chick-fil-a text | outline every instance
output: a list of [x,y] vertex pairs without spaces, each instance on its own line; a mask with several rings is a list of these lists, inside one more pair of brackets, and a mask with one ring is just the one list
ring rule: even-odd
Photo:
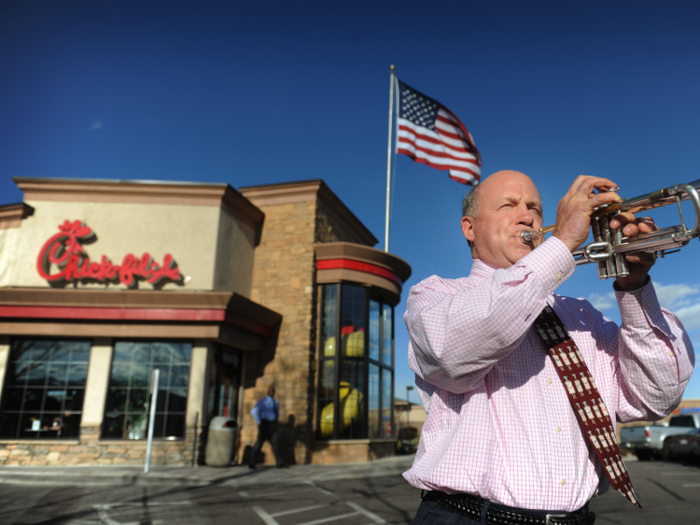
[[81,281],[102,283],[119,282],[128,287],[136,287],[138,280],[145,280],[155,286],[164,281],[182,282],[183,278],[174,262],[171,254],[165,254],[162,264],[156,263],[148,252],[138,257],[133,254],[125,255],[120,265],[115,265],[104,255],[97,261],[91,261],[81,244],[95,238],[91,228],[81,221],[65,221],[59,226],[59,232],[46,241],[39,253],[37,261],[37,270],[40,276],[51,283],[64,284]]

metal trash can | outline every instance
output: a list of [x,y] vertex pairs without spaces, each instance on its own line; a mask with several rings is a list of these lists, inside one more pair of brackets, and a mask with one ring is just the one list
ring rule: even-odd
[[234,447],[237,425],[236,421],[231,418],[218,416],[213,418],[209,426],[207,441],[205,452],[205,461],[208,466],[215,467],[225,467],[230,465],[233,457]]

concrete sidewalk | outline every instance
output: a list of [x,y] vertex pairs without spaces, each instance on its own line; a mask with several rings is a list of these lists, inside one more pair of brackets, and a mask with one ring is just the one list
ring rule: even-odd
[[145,474],[143,466],[39,466],[35,467],[23,466],[0,466],[0,483],[20,485],[85,486],[223,486],[240,487],[270,484],[278,485],[311,484],[322,481],[391,476],[399,476],[411,466],[414,456],[397,456],[365,463],[353,463],[333,465],[296,465],[281,469],[263,466],[251,471],[247,466],[233,466],[225,468],[199,467],[179,467],[153,466],[149,474]]

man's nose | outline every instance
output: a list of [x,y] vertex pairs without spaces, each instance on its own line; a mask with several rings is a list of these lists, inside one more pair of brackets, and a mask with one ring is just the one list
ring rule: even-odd
[[523,206],[518,208],[519,213],[518,218],[518,224],[524,224],[530,227],[534,222],[534,218],[532,212],[527,207]]

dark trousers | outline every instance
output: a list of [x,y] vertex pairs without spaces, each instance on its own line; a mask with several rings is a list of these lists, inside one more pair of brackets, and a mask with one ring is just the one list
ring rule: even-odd
[[438,504],[437,502],[424,500],[419,507],[418,511],[413,521],[413,525],[481,525],[482,522],[474,520],[456,513]]
[[258,436],[250,457],[250,466],[254,466],[258,455],[263,444],[267,440],[271,444],[276,461],[276,466],[282,466],[283,462],[279,455],[277,421],[262,420],[260,425],[258,425]]
[[[418,511],[413,521],[413,525],[486,525],[486,508],[482,513],[482,519],[478,521],[472,519],[461,515],[449,509],[442,506],[437,502],[424,499],[419,507]],[[588,511],[586,506],[586,513]]]

